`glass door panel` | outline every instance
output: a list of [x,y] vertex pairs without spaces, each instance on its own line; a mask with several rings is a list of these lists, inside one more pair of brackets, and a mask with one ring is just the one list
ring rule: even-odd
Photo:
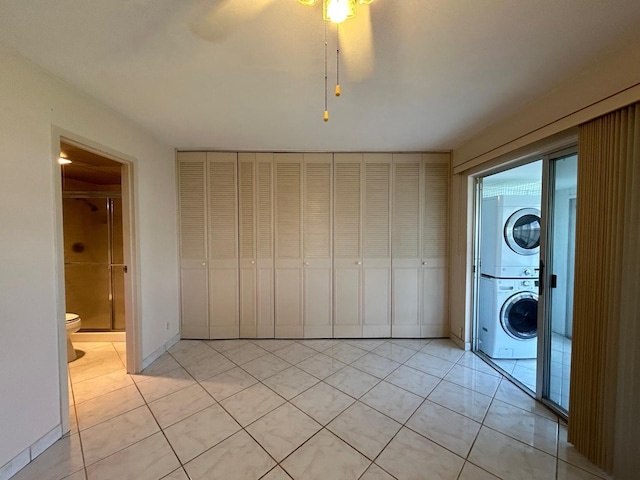
[[568,411],[572,326],[574,267],[576,195],[577,189],[577,155],[573,154],[556,159],[551,159],[550,170],[551,174],[550,191],[549,225],[547,267],[545,291],[548,328],[546,328],[547,356],[544,396],[564,411]]

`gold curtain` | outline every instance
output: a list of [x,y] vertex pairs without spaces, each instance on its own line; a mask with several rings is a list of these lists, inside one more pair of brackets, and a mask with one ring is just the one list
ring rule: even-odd
[[[628,324],[637,325],[638,307],[632,313],[623,300],[631,300],[638,306],[640,291],[638,287],[639,213],[640,169],[640,102],[581,125],[579,129],[578,206],[576,221],[576,236],[572,364],[569,412],[569,441],[593,462],[608,471],[613,470],[615,446],[619,356],[621,345],[625,343],[624,336]],[[621,370],[624,374],[634,375],[633,369]],[[626,365],[627,359],[621,359],[620,366]]]

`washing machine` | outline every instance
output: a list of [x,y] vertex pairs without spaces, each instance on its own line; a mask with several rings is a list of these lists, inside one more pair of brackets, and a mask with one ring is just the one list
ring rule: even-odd
[[499,278],[534,278],[538,276],[540,237],[540,197],[531,195],[510,195],[484,198],[482,202],[481,223],[481,274]]
[[480,280],[479,295],[478,340],[478,348],[490,357],[498,359],[514,359],[535,358],[537,354],[537,333],[538,299],[536,283],[534,279],[504,279],[482,276]]

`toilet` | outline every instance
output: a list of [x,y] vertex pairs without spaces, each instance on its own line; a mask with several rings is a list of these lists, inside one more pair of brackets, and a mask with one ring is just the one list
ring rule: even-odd
[[70,335],[78,331],[81,327],[81,319],[78,314],[72,313],[66,313],[66,325],[67,347],[67,357],[68,363],[73,361],[77,359],[76,353],[71,341]]

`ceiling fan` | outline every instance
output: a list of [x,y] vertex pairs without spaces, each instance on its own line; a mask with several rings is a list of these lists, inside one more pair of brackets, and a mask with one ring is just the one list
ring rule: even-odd
[[[339,31],[339,48],[346,67],[348,77],[351,81],[358,82],[364,80],[370,76],[374,67],[374,49],[370,10],[368,6],[374,0],[297,0],[298,4],[311,7],[322,3],[323,20],[338,25]],[[214,7],[191,24],[191,30],[195,35],[208,41],[217,42],[223,40],[242,24],[256,17],[277,0],[220,0]]]

